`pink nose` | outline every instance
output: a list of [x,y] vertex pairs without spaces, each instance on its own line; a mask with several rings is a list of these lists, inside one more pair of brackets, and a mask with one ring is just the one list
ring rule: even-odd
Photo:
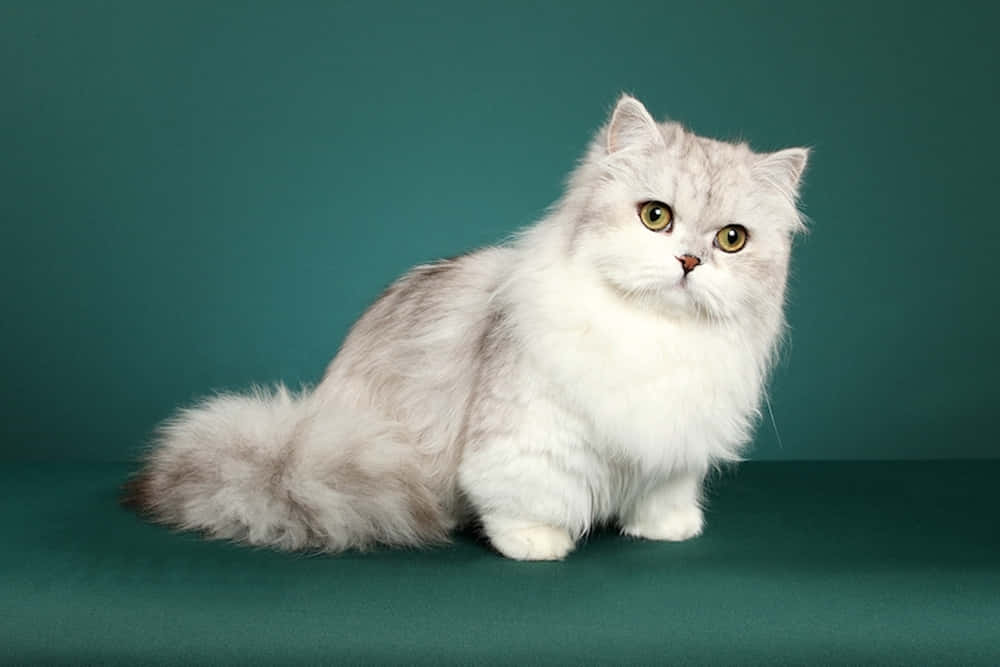
[[691,271],[701,263],[700,258],[688,254],[687,254],[676,257],[681,264],[683,268],[685,275]]

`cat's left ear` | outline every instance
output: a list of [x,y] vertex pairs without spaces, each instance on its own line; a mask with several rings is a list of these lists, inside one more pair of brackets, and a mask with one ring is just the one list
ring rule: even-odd
[[655,121],[640,101],[628,95],[623,95],[617,103],[608,125],[606,147],[609,154],[630,148],[641,148],[664,145],[664,141]]
[[807,165],[809,154],[809,148],[790,148],[761,156],[753,166],[752,170],[755,177],[763,182],[776,188],[793,201],[797,198],[798,190],[802,175]]

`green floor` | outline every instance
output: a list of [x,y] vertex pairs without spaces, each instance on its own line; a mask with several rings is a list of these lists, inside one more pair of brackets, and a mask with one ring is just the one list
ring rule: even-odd
[[241,664],[327,663],[708,664],[1000,664],[1000,461],[955,463],[749,463],[714,480],[707,534],[683,545],[629,541],[610,534],[593,537],[562,564],[524,564],[504,560],[470,537],[460,537],[452,547],[426,552],[384,552],[326,557],[300,557],[209,542],[144,523],[115,504],[115,488],[128,471],[126,465],[6,465],[1,472],[3,548],[0,552],[0,663]]

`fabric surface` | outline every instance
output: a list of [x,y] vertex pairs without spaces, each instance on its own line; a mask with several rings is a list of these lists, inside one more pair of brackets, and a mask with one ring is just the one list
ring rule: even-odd
[[145,523],[116,504],[116,489],[129,468],[112,464],[9,464],[0,472],[4,501],[0,507],[4,536],[0,559],[0,662],[7,664],[282,664],[295,663],[502,664],[999,664],[1000,656],[1000,536],[995,487],[1000,461],[991,462],[746,464],[713,479],[706,534],[685,544],[631,541],[610,533],[595,535],[562,563],[520,563],[503,560],[472,535],[460,536],[452,546],[424,552],[390,551],[317,557],[290,555],[207,541]]

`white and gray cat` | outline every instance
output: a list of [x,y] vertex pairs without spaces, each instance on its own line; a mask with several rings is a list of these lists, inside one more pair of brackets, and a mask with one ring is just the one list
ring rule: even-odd
[[758,415],[769,369],[784,327],[783,304],[792,237],[804,227],[795,202],[808,151],[798,147],[760,155],[748,147],[695,136],[676,123],[657,123],[638,100],[624,95],[569,180],[565,194],[549,215],[507,244],[417,267],[390,286],[355,324],[318,386],[299,395],[279,388],[213,396],[161,425],[142,471],[127,484],[125,499],[159,521],[214,536],[285,549],[339,550],[384,545],[421,545],[443,541],[456,526],[478,522],[494,547],[509,558],[532,560],[562,559],[591,528],[614,521],[626,535],[656,540],[686,540],[703,529],[700,487],[712,465],[737,459]]

